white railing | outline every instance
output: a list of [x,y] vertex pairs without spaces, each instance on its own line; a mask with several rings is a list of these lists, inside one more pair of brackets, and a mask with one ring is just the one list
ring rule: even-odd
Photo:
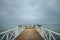
[[43,27],[40,27],[40,31],[38,28],[37,30],[40,34],[45,40],[60,40],[60,39],[56,39],[56,35],[60,37],[60,33],[55,32],[50,30]]
[[0,33],[0,40],[14,40],[20,33],[21,35],[21,33],[24,29],[24,27],[18,27],[13,29]]
[[[0,33],[0,40],[13,40],[20,34],[24,31],[25,27],[26,26],[21,26],[23,27],[18,27],[4,32]],[[55,36],[56,35],[60,36],[60,33],[55,32],[50,30],[43,27],[41,27],[35,26],[36,29],[45,40],[57,40]],[[54,36],[54,34],[55,34],[55,35]]]

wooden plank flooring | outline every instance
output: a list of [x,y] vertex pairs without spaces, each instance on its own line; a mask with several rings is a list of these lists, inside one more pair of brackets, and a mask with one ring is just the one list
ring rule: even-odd
[[15,40],[44,40],[43,36],[42,38],[41,36],[36,30],[36,29],[32,27],[30,28],[26,28],[20,35],[15,38]]

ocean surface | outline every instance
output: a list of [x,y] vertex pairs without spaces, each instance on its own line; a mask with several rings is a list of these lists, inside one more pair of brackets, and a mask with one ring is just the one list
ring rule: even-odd
[[18,26],[19,25],[0,25],[0,33],[6,31],[14,28]]
[[60,24],[45,24],[47,25],[42,25],[42,27],[46,28],[55,32],[56,32],[60,33]]
[[[60,33],[60,24],[43,24],[42,27],[46,28],[55,32],[56,32]],[[16,27],[18,27],[18,25],[0,25],[0,33],[8,30],[12,29]],[[60,40],[60,36],[59,36],[55,34],[53,34],[56,39],[56,40]]]
[[[42,27],[46,28],[53,31],[60,33],[60,24],[43,24]],[[16,27],[18,27],[18,25],[0,25],[0,32],[6,31],[12,29]]]

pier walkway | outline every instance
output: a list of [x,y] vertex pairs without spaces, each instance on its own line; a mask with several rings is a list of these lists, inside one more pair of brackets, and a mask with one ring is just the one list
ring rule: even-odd
[[26,27],[24,31],[18,36],[14,39],[16,40],[44,40],[44,39],[38,32],[34,27]]

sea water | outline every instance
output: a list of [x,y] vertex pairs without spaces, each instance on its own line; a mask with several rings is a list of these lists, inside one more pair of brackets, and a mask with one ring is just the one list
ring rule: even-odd
[[17,27],[19,25],[7,25],[3,24],[5,25],[0,25],[0,33],[6,31]]
[[[53,31],[60,33],[60,24],[43,24],[42,27],[46,28]],[[18,26],[19,25],[0,25],[0,32],[6,31],[14,28]]]
[[[52,31],[56,32],[60,34],[60,24],[43,24],[42,27],[46,28]],[[18,27],[18,25],[0,25],[0,33],[8,30],[12,29],[16,27]],[[60,36],[59,36],[55,34],[53,34],[56,39],[56,40],[60,40]]]
[[55,32],[56,32],[60,33],[60,24],[45,24],[41,26],[45,28],[46,28]]

